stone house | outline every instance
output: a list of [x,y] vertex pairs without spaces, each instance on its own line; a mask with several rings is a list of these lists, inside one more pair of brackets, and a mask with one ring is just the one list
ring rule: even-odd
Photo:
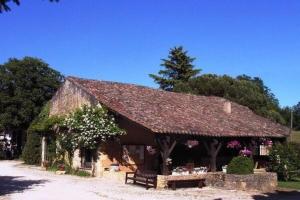
[[[181,165],[191,161],[198,165],[210,165],[212,171],[217,170],[233,156],[226,152],[225,142],[237,137],[249,145],[253,139],[270,138],[274,141],[283,141],[289,134],[288,128],[257,115],[248,108],[220,97],[208,96],[200,96],[168,92],[137,85],[84,79],[69,76],[50,102],[50,115],[65,115],[84,105],[95,105],[99,103],[107,107],[114,115],[120,127],[124,129],[127,134],[123,136],[117,141],[110,141],[100,147],[98,151],[98,158],[94,162],[95,175],[100,176],[111,167],[111,164],[118,163],[121,171],[128,171],[137,169],[156,170],[166,175],[169,159],[173,158],[173,165]],[[73,160],[73,168],[89,168],[91,160],[89,151],[82,150],[76,150]],[[194,149],[185,148],[188,140],[198,140],[201,145]]]

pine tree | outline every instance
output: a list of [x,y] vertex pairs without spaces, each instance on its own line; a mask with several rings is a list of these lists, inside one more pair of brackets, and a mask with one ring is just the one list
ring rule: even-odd
[[180,47],[175,47],[171,49],[170,48],[168,59],[162,59],[163,63],[160,65],[166,68],[165,69],[158,71],[158,75],[150,74],[149,76],[154,79],[155,82],[159,84],[161,89],[168,91],[172,91],[175,85],[179,82],[186,82],[191,78],[195,77],[201,70],[199,69],[194,69],[193,60],[194,62],[195,58],[192,58],[187,55],[187,51],[184,51],[182,46],[178,46]]
[[[4,11],[10,11],[11,9],[9,5],[7,4],[11,2],[12,2],[17,5],[20,5],[20,0],[0,0],[0,13],[2,13]],[[51,2],[57,2],[60,0],[48,0]]]

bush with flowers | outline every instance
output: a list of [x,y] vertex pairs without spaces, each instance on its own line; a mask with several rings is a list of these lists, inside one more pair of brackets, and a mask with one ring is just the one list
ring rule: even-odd
[[87,149],[94,150],[98,147],[100,143],[106,141],[107,139],[125,134],[125,131],[118,127],[113,116],[114,115],[109,114],[107,109],[99,104],[96,106],[89,106],[85,105],[79,109],[67,116],[63,121],[60,126],[60,130],[59,142],[62,149],[68,151],[71,157],[76,148],[77,149],[83,148]]
[[241,143],[237,140],[231,140],[233,141],[229,141],[227,144],[227,148],[230,149],[237,150],[237,152],[238,152],[240,156],[249,157],[253,156],[252,155],[252,151],[250,150],[245,146],[244,146],[243,150],[242,147]]

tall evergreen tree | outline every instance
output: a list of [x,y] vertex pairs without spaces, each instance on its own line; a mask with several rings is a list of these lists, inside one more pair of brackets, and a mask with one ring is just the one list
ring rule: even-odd
[[179,82],[186,82],[191,78],[195,77],[201,70],[199,69],[194,69],[193,61],[196,59],[187,55],[187,51],[184,50],[182,46],[178,46],[180,47],[175,47],[171,49],[170,48],[168,59],[162,59],[163,63],[160,65],[166,68],[160,71],[159,70],[158,75],[150,74],[149,76],[154,79],[155,82],[159,84],[161,89],[169,91],[173,91],[174,86]]

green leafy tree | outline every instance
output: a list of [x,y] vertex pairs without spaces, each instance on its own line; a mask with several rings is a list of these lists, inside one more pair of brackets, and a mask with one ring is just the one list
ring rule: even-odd
[[159,70],[158,75],[150,74],[149,76],[154,79],[155,82],[158,83],[161,89],[169,91],[172,91],[175,85],[179,82],[186,82],[190,79],[196,76],[200,71],[200,69],[194,69],[193,61],[196,59],[187,55],[187,51],[184,51],[183,46],[178,46],[180,47],[175,47],[170,50],[169,54],[168,59],[162,59],[163,63],[160,65],[166,68],[160,71]]
[[16,137],[19,148],[24,143],[26,134],[25,133],[33,119],[40,113],[41,109],[46,102],[50,100],[64,79],[64,77],[58,72],[50,68],[48,64],[39,59],[30,57],[26,57],[22,59],[9,59],[9,61],[0,66],[0,130],[10,132]]
[[[0,0],[0,13],[4,11],[10,11],[11,9],[8,4],[11,2],[17,5],[20,5],[20,0]],[[57,2],[60,0],[48,0],[51,2]]]
[[270,162],[268,167],[270,171],[277,172],[279,179],[284,180],[290,180],[295,176],[297,175],[297,170],[299,174],[300,166],[300,156],[299,145],[293,144],[292,143],[282,144],[281,145],[280,143],[273,146],[269,154],[269,156]]
[[285,119],[286,123],[286,125],[290,126],[291,120],[291,113],[293,117],[293,129],[299,131],[300,129],[300,102],[293,106],[291,107],[287,106],[282,108],[280,112],[284,119]]
[[293,122],[293,128],[296,130],[300,130],[300,102],[294,106],[293,109],[293,113],[294,117]]
[[282,108],[281,107],[280,113],[281,115],[284,119],[286,123],[285,125],[289,126],[290,128],[291,116],[292,107],[287,106]]
[[212,96],[216,96],[223,97],[230,100],[246,106],[248,107],[256,113],[260,115],[281,123],[284,124],[286,123],[284,119],[280,113],[280,108],[278,104],[278,101],[270,91],[263,83],[261,79],[257,78],[251,78],[245,75],[234,78],[226,75],[220,76],[213,74],[206,74],[191,79],[187,82],[181,82],[175,85],[174,90],[176,92],[181,92],[194,94],[199,95]]

